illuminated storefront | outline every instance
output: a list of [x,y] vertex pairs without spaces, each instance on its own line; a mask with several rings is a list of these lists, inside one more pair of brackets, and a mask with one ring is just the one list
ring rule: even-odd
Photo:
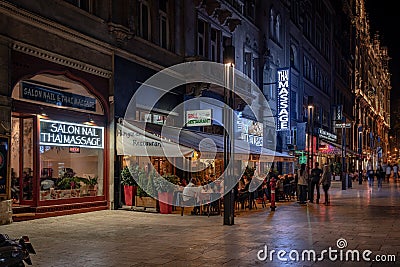
[[[13,212],[18,220],[18,214],[27,213],[34,214],[36,218],[66,214],[83,212],[108,208],[108,168],[107,164],[108,140],[106,133],[108,108],[105,103],[106,96],[92,86],[91,82],[101,85],[108,86],[107,79],[85,74],[79,71],[72,72],[39,71],[38,74],[19,75],[15,73],[16,78],[12,92],[12,107],[10,152],[11,194],[13,205]],[[81,78],[80,74],[89,78],[88,80]]]

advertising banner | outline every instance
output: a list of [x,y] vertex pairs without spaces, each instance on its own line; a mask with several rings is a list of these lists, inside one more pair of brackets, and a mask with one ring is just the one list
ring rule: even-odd
[[277,101],[277,131],[290,130],[290,115],[291,111],[290,102],[291,97],[290,94],[291,89],[290,88],[290,68],[283,68],[277,70],[277,91],[276,89],[277,95],[276,97]]
[[189,126],[208,126],[212,124],[212,111],[211,109],[207,109],[205,110],[190,110],[186,111],[186,125]]
[[94,98],[62,91],[47,87],[35,84],[25,82],[21,82],[21,97],[25,99],[46,103],[64,107],[69,107],[76,108],[82,110],[92,111],[96,111],[96,99]]
[[50,120],[46,120],[40,119],[40,145],[57,146],[81,147],[92,148],[104,148],[104,127],[95,126]]

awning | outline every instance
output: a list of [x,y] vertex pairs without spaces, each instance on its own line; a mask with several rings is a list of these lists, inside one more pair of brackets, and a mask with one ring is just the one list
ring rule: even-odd
[[[148,123],[135,121],[130,121],[130,124],[141,130],[159,138],[160,135],[165,139],[184,147],[190,148],[201,154],[201,158],[222,158],[222,154],[224,153],[224,139],[223,135],[213,134],[168,126]],[[254,160],[264,162],[272,162],[276,161],[283,162],[288,162],[295,161],[295,157],[251,144],[242,140],[235,140],[234,153],[237,160]]]
[[294,162],[296,161],[296,157],[288,155],[289,154],[277,152],[275,154],[275,160],[273,161],[280,162]]
[[117,126],[116,142],[117,150],[117,155],[145,156],[172,157],[191,157],[194,151],[192,148],[176,143],[151,133],[124,120],[123,123],[118,123]]

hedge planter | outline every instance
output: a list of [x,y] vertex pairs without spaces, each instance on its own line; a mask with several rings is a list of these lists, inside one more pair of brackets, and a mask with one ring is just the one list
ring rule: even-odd
[[167,192],[159,192],[158,195],[160,209],[160,213],[164,214],[168,214],[172,213],[172,205],[168,203],[172,203],[173,199],[173,193]]
[[157,200],[151,197],[142,197],[136,196],[135,199],[135,206],[138,207],[144,207],[144,209],[149,208],[157,208]]
[[132,186],[124,185],[124,191],[125,201],[125,205],[130,206],[136,205],[135,204],[135,198],[137,190],[137,186]]

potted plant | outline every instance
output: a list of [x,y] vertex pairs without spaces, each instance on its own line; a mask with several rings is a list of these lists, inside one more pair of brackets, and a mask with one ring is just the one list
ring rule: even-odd
[[173,192],[176,188],[176,187],[179,182],[179,178],[175,175],[169,174],[165,174],[167,175],[159,176],[155,177],[154,182],[155,189],[157,190],[160,209],[160,213],[167,214],[172,212],[172,210]]
[[87,185],[88,185],[88,192],[90,196],[96,196],[97,194],[97,189],[96,191],[95,187],[98,183],[98,176],[93,176],[95,177],[88,176],[88,177],[84,183]]
[[75,177],[71,178],[74,179],[75,183],[80,185],[80,181],[81,182],[87,186],[87,193],[91,196],[95,196],[97,195],[97,191],[95,188],[95,187],[98,183],[98,176],[93,176],[95,177],[88,176],[87,178],[81,177]]
[[140,169],[139,166],[131,167],[126,166],[122,169],[121,174],[121,184],[122,184],[124,188],[124,192],[125,204],[128,206],[132,206],[135,204],[134,201],[135,196],[137,192],[137,183],[134,176],[138,177]]

